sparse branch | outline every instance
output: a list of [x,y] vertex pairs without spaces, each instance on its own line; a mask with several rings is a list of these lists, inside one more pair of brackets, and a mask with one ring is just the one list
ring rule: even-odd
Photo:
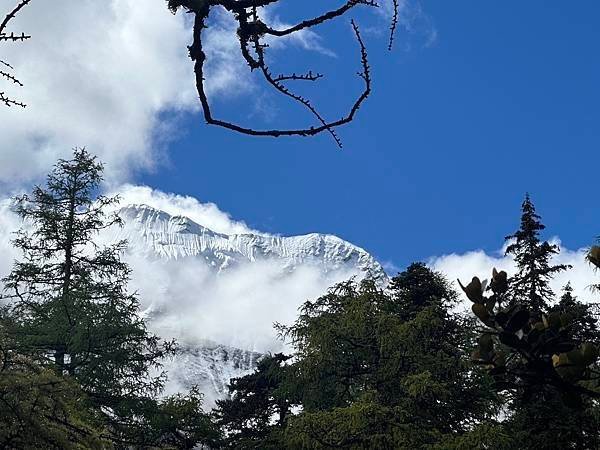
[[[237,132],[254,136],[313,136],[325,131],[330,133],[340,148],[342,143],[335,131],[337,127],[347,124],[353,120],[361,106],[371,93],[372,83],[366,47],[355,21],[351,20],[352,28],[359,45],[362,70],[357,73],[363,82],[363,89],[349,109],[341,118],[333,120],[326,118],[309,99],[290,90],[284,83],[294,81],[308,81],[315,82],[324,77],[321,73],[290,74],[273,75],[266,57],[267,45],[265,38],[281,38],[316,27],[345,15],[356,6],[378,7],[376,0],[349,0],[337,8],[285,28],[277,29],[265,23],[260,17],[261,8],[276,3],[280,0],[168,0],[168,6],[174,13],[180,6],[195,16],[193,31],[193,42],[189,49],[191,59],[195,62],[196,85],[206,122],[210,125],[216,125]],[[233,15],[238,25],[237,34],[241,56],[252,71],[259,70],[267,84],[279,93],[306,108],[316,120],[315,124],[287,129],[260,129],[250,126],[243,126],[231,121],[214,118],[207,92],[206,66],[207,56],[204,50],[203,30],[208,27],[207,22],[213,6],[220,6]],[[398,2],[394,2],[395,13],[391,27],[393,37],[398,21]]]
[[393,48],[395,37],[396,32],[399,21],[399,0],[392,0],[393,4],[393,15],[390,27],[390,32],[388,49],[390,52]]
[[0,26],[0,37],[9,40],[23,40],[31,37],[24,34],[24,33],[19,36],[15,36],[12,32],[10,36],[6,36],[5,31],[8,24],[25,6],[29,4],[31,0],[21,0],[5,17]]
[[296,32],[317,26],[327,21],[340,17],[356,6],[361,5],[374,7],[378,7],[378,5],[375,1],[369,0],[350,0],[338,9],[330,11],[316,18],[305,20],[294,26],[281,30],[276,30],[265,25],[264,33],[279,37],[286,36]]
[[[24,33],[16,34],[12,31],[9,35],[6,31],[7,27],[9,24],[23,8],[29,4],[31,0],[21,0],[4,18],[0,25],[0,42],[6,43],[7,42],[21,42],[30,38],[31,36]],[[12,106],[19,106],[25,108],[25,104],[14,100],[8,97],[4,92],[0,92],[0,102],[9,107]],[[4,71],[0,71],[0,78],[3,78],[22,87],[24,85],[16,77]],[[11,65],[0,59],[0,64],[10,69],[14,69]]]
[[280,75],[274,79],[275,82],[290,81],[316,81],[319,79],[324,77],[324,75],[317,73],[313,74],[311,70],[306,74],[302,74],[298,75],[294,73],[291,75]]
[[3,93],[5,92],[0,92],[0,103],[2,103],[9,107],[14,106],[19,106],[23,108],[27,107],[26,106],[25,104],[14,100],[8,97]]

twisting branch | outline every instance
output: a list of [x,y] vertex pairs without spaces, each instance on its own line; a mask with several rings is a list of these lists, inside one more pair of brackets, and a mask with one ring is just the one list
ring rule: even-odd
[[[351,24],[359,46],[362,70],[357,74],[364,82],[362,91],[346,114],[337,120],[328,120],[318,110],[309,99],[293,92],[286,86],[285,82],[302,81],[316,82],[324,76],[310,71],[306,74],[272,75],[266,56],[267,45],[264,39],[285,37],[323,24],[328,21],[341,17],[357,6],[378,7],[376,0],[348,0],[340,7],[282,29],[277,29],[266,24],[261,18],[261,10],[266,6],[275,4],[280,0],[167,0],[172,13],[182,6],[188,13],[194,14],[193,42],[189,49],[190,58],[194,61],[197,88],[205,119],[207,123],[252,136],[313,136],[322,132],[330,133],[340,148],[342,144],[334,129],[352,121],[360,107],[371,93],[372,83],[366,47],[356,23],[352,19]],[[238,25],[237,36],[242,57],[252,71],[258,70],[268,84],[278,92],[306,108],[316,120],[315,124],[297,128],[285,129],[259,129],[243,126],[233,122],[214,118],[212,112],[206,89],[205,65],[207,58],[203,45],[203,30],[208,26],[207,21],[212,8],[219,6],[232,14]],[[391,48],[398,21],[398,12],[399,4],[397,0],[393,2],[395,14],[392,20],[390,43]]]
[[395,37],[396,32],[399,21],[399,0],[392,0],[393,4],[393,14],[391,23],[390,28],[390,32],[388,49],[390,52],[393,48]]
[[[21,0],[4,18],[0,25],[0,42],[21,42],[31,38],[31,36],[24,34],[26,33],[16,34],[12,31],[9,35],[6,30],[6,29],[10,21],[14,19],[21,10],[23,8],[30,3],[31,0]],[[19,106],[25,108],[25,104],[14,100],[8,97],[4,92],[0,92],[0,102],[9,107],[12,106]],[[0,71],[0,77],[21,87],[24,85],[13,75],[5,71]],[[0,59],[0,64],[11,70],[14,68],[11,65]]]

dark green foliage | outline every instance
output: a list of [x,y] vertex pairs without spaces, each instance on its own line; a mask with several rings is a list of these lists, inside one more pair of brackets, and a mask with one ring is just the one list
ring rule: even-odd
[[[481,283],[477,277],[470,284],[463,288],[470,299],[475,301],[472,309],[475,314],[486,327],[480,337],[478,347],[472,357],[476,363],[484,365],[495,380],[495,386],[500,390],[510,389],[518,391],[522,399],[530,399],[539,394],[544,395],[543,388],[551,387],[561,394],[566,403],[580,404],[582,394],[595,397],[594,389],[590,389],[589,383],[596,379],[590,368],[595,364],[599,356],[597,343],[583,341],[580,336],[587,336],[582,324],[591,322],[590,318],[582,315],[586,308],[578,303],[571,297],[563,298],[562,307],[558,307],[551,314],[538,317],[532,314],[525,306],[517,304],[501,307],[504,292],[495,292],[489,296],[479,296],[472,294],[480,289]],[[494,271],[494,275],[505,277]]]
[[284,364],[291,358],[281,354],[266,356],[259,361],[256,371],[248,376],[232,380],[229,388],[231,395],[231,399],[217,401],[217,408],[215,414],[218,423],[222,428],[227,437],[226,442],[228,448],[245,449],[279,449],[278,439],[274,437],[287,424],[287,420],[293,406],[290,393],[287,389],[285,383],[289,367]]
[[[471,366],[468,356],[474,337],[470,323],[448,311],[456,296],[444,277],[421,264],[415,264],[395,278],[389,291],[384,291],[368,280],[358,284],[352,281],[337,285],[326,295],[303,306],[298,320],[291,327],[279,326],[280,331],[293,343],[296,353],[289,364],[267,362],[257,373],[235,381],[234,399],[219,403],[218,414],[241,415],[236,423],[230,422],[228,432],[239,435],[244,432],[249,441],[244,448],[291,448],[405,449],[430,448],[450,441],[458,449],[460,439],[478,434],[483,441],[499,435],[500,429],[491,425],[484,434],[479,424],[485,419],[491,424],[498,404],[486,378]],[[285,420],[273,421],[276,402],[286,407],[298,405],[299,414],[285,414]],[[243,425],[260,422],[261,436],[254,436]],[[242,385],[243,396],[236,395]],[[238,404],[244,398],[244,408]]]
[[107,448],[109,443],[101,440],[102,429],[101,424],[88,409],[86,396],[78,385],[71,380],[56,375],[54,371],[41,367],[26,357],[15,353],[16,343],[7,336],[6,329],[11,319],[3,309],[0,320],[0,448],[39,449],[69,449]]
[[411,320],[419,311],[428,306],[450,306],[457,302],[457,294],[450,286],[447,280],[439,273],[432,271],[424,263],[414,263],[409,266],[407,270],[399,274],[391,280],[390,287],[394,300],[389,306],[391,307],[390,311],[405,320]]
[[598,304],[587,303],[583,303],[573,296],[573,290],[569,282],[563,289],[563,293],[557,305],[552,308],[550,312],[566,315],[570,324],[570,334],[577,340],[583,342],[593,342],[600,343],[600,330],[598,327]]
[[557,245],[552,245],[546,241],[542,242],[539,235],[545,228],[540,219],[530,198],[527,194],[522,205],[522,214],[520,228],[514,234],[507,236],[505,240],[515,240],[506,248],[506,254],[514,256],[518,271],[510,280],[510,287],[507,298],[511,304],[522,304],[535,314],[548,311],[549,303],[554,299],[554,294],[549,286],[549,281],[556,273],[569,269],[568,265],[550,265],[550,259],[560,251]]
[[[42,371],[53,370],[56,375],[77,384],[85,394],[91,411],[103,420],[107,434],[117,446],[149,446],[159,442],[187,442],[198,438],[198,433],[190,421],[205,421],[199,409],[200,400],[196,392],[189,397],[174,398],[163,404],[155,399],[164,386],[165,374],[160,371],[162,358],[173,355],[176,349],[174,342],[164,342],[150,333],[140,315],[138,298],[126,291],[131,269],[120,259],[126,243],[122,242],[102,247],[94,242],[103,229],[120,223],[119,218],[105,211],[119,200],[96,195],[102,179],[102,165],[84,149],[75,149],[72,161],[61,160],[47,178],[46,185],[35,187],[31,196],[25,195],[16,200],[16,210],[29,226],[17,234],[14,244],[23,253],[23,259],[15,263],[13,270],[4,280],[5,290],[12,298],[8,312],[14,320],[4,330],[15,345],[14,352],[24,357]],[[176,404],[182,407],[177,414],[172,414],[172,423],[159,418],[165,417],[164,409],[173,409]],[[186,425],[177,433],[173,433],[173,423]],[[199,423],[198,430],[206,428],[205,423]]]
[[[586,259],[594,268],[596,270],[600,268],[600,246],[594,245],[590,249],[587,255],[586,254]],[[595,284],[590,287],[597,292],[600,292],[600,284]]]
[[197,448],[202,445],[212,448],[219,448],[221,435],[208,414],[204,413],[202,409],[202,394],[194,387],[188,394],[179,394],[159,399],[147,397],[142,397],[134,399],[128,403],[120,405],[119,414],[126,420],[121,419],[119,426],[122,431],[123,446],[133,445],[137,448],[186,449]]
[[490,289],[476,277],[466,286],[461,286],[470,300],[474,302],[471,310],[483,325],[477,348],[472,356],[474,362],[485,367],[494,380],[494,387],[507,397],[506,420],[502,423],[512,440],[511,448],[530,449],[595,449],[600,447],[599,406],[600,392],[598,362],[600,347],[600,336],[594,311],[596,305],[584,304],[573,297],[570,285],[566,286],[558,304],[550,307],[554,295],[548,285],[552,275],[567,268],[566,266],[549,266],[549,257],[558,252],[558,248],[539,241],[536,233],[544,228],[528,197],[523,206],[524,212],[521,229],[514,237],[518,240],[508,249],[516,255],[519,272],[507,282],[506,273],[493,271]]

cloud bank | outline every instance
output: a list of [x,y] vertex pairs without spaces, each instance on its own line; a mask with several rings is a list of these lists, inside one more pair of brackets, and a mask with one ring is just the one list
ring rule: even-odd
[[[307,300],[314,299],[326,292],[328,287],[356,275],[356,271],[343,269],[326,273],[319,267],[305,264],[290,272],[278,261],[258,261],[239,264],[219,273],[202,258],[189,257],[184,260],[155,258],[139,248],[133,248],[124,255],[132,270],[131,291],[138,292],[142,308],[151,317],[150,328],[159,335],[192,344],[208,340],[230,346],[262,352],[283,350],[284,345],[273,328],[275,322],[291,324],[297,316],[299,306]],[[121,204],[145,204],[174,215],[182,215],[214,231],[227,234],[258,233],[219,209],[214,203],[202,203],[195,198],[165,193],[143,186],[124,185],[117,193],[121,196]],[[10,210],[11,200],[1,200],[0,208],[0,277],[7,275],[19,254],[10,244],[12,234],[22,226],[20,219]],[[98,237],[98,243],[108,243],[111,233]]]
[[285,350],[286,344],[279,339],[273,325],[277,322],[290,325],[297,318],[299,308],[305,301],[315,299],[325,293],[327,288],[354,275],[352,271],[340,271],[325,275],[318,268],[308,265],[300,267],[290,273],[282,272],[282,266],[275,261],[260,261],[244,264],[217,274],[202,259],[188,257],[185,262],[172,260],[149,260],[135,255],[130,255],[126,258],[133,270],[132,287],[138,291],[143,305],[151,308],[150,317],[151,328],[161,336],[172,337],[191,345],[209,341],[246,350],[262,352],[275,352]]
[[101,2],[93,0],[54,0],[34,2],[22,11],[11,24],[12,29],[30,33],[33,37],[27,42],[2,46],[3,58],[11,62],[25,87],[11,90],[10,95],[28,104],[27,109],[3,108],[0,124],[0,180],[4,183],[17,183],[31,180],[45,173],[58,157],[68,157],[73,146],[86,146],[109,166],[108,178],[125,179],[133,169],[151,169],[157,157],[157,138],[161,140],[169,133],[168,125],[159,121],[159,114],[165,111],[190,111],[196,108],[192,68],[186,52],[191,33],[182,15],[174,16],[167,11],[164,0],[145,0],[142,6],[138,0],[109,0]]
[[124,184],[107,195],[118,195],[121,200],[120,205],[140,204],[147,205],[165,212],[174,216],[181,215],[189,218],[195,222],[208,228],[218,233],[229,234],[242,234],[249,233],[260,234],[260,232],[253,230],[243,222],[232,219],[228,213],[222,211],[213,203],[202,203],[194,197],[167,193],[145,186]]
[[[507,271],[510,277],[516,270],[514,261],[511,256],[504,256],[505,248],[489,255],[481,250],[431,257],[428,263],[433,269],[443,272],[453,282],[457,288],[456,279],[460,279],[463,283],[470,281],[473,276],[477,276],[481,279],[489,279],[493,268]],[[557,274],[550,284],[555,294],[559,295],[566,284],[570,282],[574,290],[574,294],[578,296],[580,300],[587,302],[599,302],[598,294],[590,290],[589,286],[597,283],[600,279],[600,274],[595,272],[585,259],[587,249],[572,250],[565,248],[561,248],[561,252],[552,259],[551,263],[571,265],[571,269]],[[466,306],[471,305],[459,288]],[[560,239],[555,237],[551,242],[560,246]]]

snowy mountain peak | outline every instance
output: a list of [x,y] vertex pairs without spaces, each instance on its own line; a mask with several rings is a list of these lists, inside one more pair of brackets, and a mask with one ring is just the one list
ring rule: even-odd
[[242,376],[252,371],[263,352],[282,351],[285,344],[278,339],[272,326],[274,322],[291,323],[302,303],[325,293],[328,287],[354,276],[361,278],[371,275],[383,286],[389,280],[380,264],[363,249],[333,235],[313,233],[300,236],[285,237],[260,233],[232,234],[218,233],[186,216],[176,215],[142,204],[132,204],[118,210],[124,226],[111,228],[109,239],[128,241],[128,256],[136,279],[144,282],[135,286],[144,302],[144,309],[150,328],[166,339],[173,337],[186,344],[183,353],[165,365],[170,375],[171,390],[185,389],[194,384],[201,386],[209,407],[215,399],[227,396],[227,385],[232,377]]
[[121,208],[117,213],[126,224],[136,229],[150,232],[192,234],[217,234],[209,229],[198,224],[184,216],[173,216],[165,212],[144,204],[134,204]]
[[202,258],[212,267],[220,271],[245,262],[272,261],[279,263],[284,271],[291,271],[303,265],[317,266],[325,274],[336,271],[345,271],[359,275],[370,275],[384,284],[387,277],[382,267],[363,249],[332,235],[315,233],[299,236],[286,237],[264,234],[235,234],[229,235],[215,232],[184,216],[174,216],[150,206],[137,204],[123,207],[118,212],[125,224],[117,237],[128,239],[132,252],[161,258],[176,259],[187,257]]

